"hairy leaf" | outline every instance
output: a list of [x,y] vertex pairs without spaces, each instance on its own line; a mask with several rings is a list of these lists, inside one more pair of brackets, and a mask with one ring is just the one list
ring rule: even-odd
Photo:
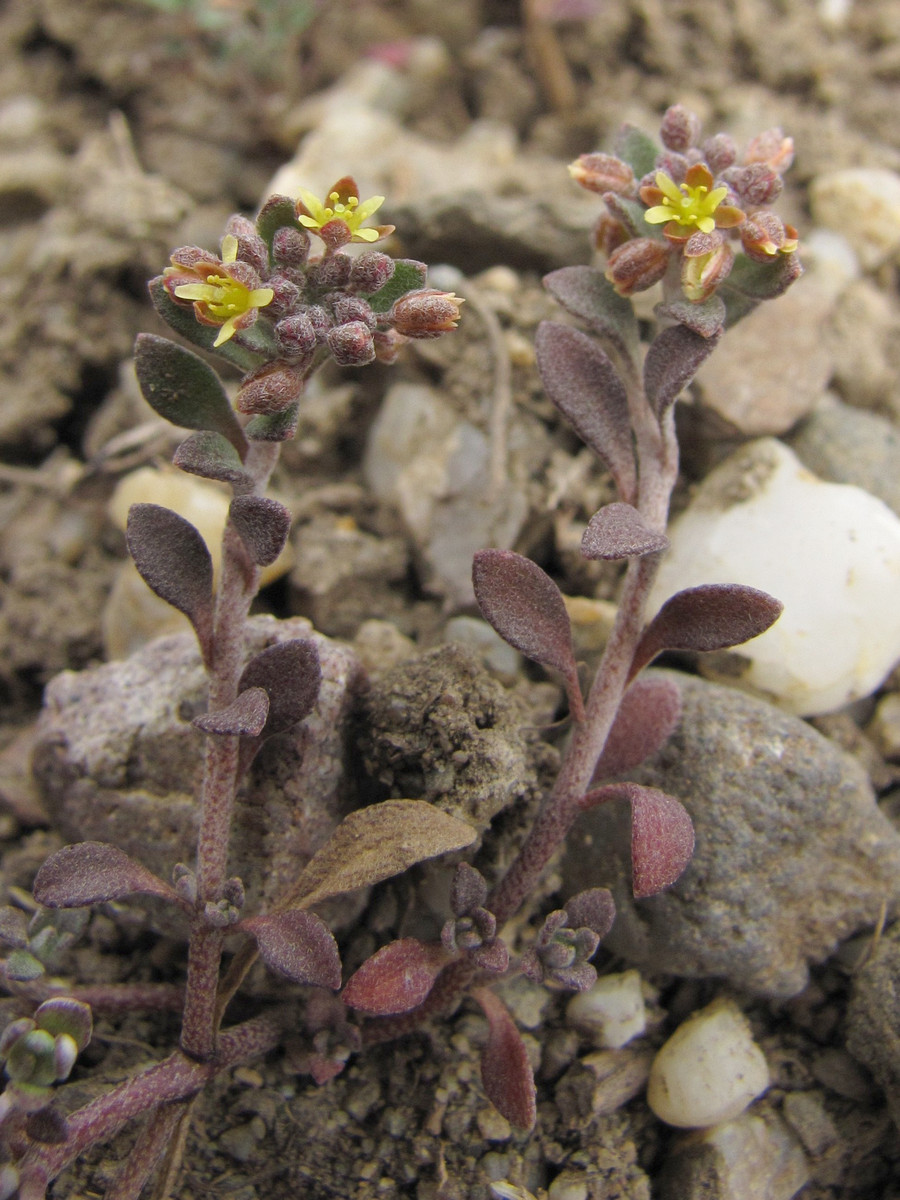
[[95,842],[83,842],[63,847],[46,859],[35,877],[33,895],[39,903],[52,908],[78,907],[122,898],[132,894],[148,894],[181,903],[173,888],[117,847],[110,844]]
[[543,284],[562,307],[585,322],[598,334],[610,340],[623,355],[631,358],[637,349],[639,338],[638,327],[632,304],[617,293],[612,285],[598,269],[580,265],[560,268],[543,277]]
[[166,338],[147,333],[138,334],[135,346],[135,367],[138,380],[145,399],[158,414],[175,425],[190,429],[212,431],[227,439],[241,459],[246,452],[247,443],[227,395],[215,371],[198,356]]
[[243,372],[256,368],[266,359],[232,338],[218,347],[213,347],[220,327],[203,325],[196,320],[192,305],[180,304],[173,301],[163,285],[163,277],[159,276],[150,281],[148,288],[152,303],[160,317],[174,330],[198,347],[226,359]]
[[245,546],[252,561],[259,566],[268,566],[278,558],[286,544],[291,522],[291,515],[288,509],[278,501],[264,497],[248,495],[236,497],[230,504],[229,518]]
[[649,529],[638,509],[628,504],[617,502],[605,506],[593,515],[582,538],[581,551],[585,558],[611,560],[638,557],[664,550],[669,544],[666,534]]
[[194,719],[192,723],[196,728],[207,734],[223,736],[231,735],[258,736],[264,729],[269,711],[269,698],[267,692],[259,687],[253,687],[244,691],[228,706],[215,712],[203,714]]
[[585,797],[581,807],[586,809],[624,798],[631,806],[631,824],[632,888],[636,899],[649,897],[672,885],[690,863],[694,847],[694,833],[690,815],[678,799],[660,790],[632,783],[613,783],[594,790]]
[[67,996],[55,996],[43,1002],[35,1011],[34,1017],[37,1027],[51,1033],[54,1037],[65,1034],[72,1038],[80,1052],[90,1043],[93,1030],[92,1010],[88,1004]]
[[250,476],[244,471],[242,460],[232,444],[219,433],[202,431],[189,436],[176,450],[173,461],[176,466],[188,473],[238,486],[245,486],[251,482]]
[[481,1055],[481,1075],[486,1094],[494,1106],[512,1125],[525,1130],[532,1129],[536,1118],[536,1095],[534,1079],[524,1042],[508,1010],[494,993],[485,988],[476,988],[472,994],[487,1018],[489,1027],[488,1038]]
[[450,910],[457,916],[463,916],[475,908],[483,906],[487,898],[488,892],[487,884],[480,872],[466,862],[460,862],[456,868],[450,891]]
[[647,401],[660,421],[682,391],[691,381],[699,368],[716,346],[720,333],[704,337],[682,324],[663,330],[649,347],[644,366],[644,384]]
[[390,279],[376,292],[368,297],[368,303],[375,313],[387,313],[396,301],[410,291],[425,288],[427,272],[424,264],[415,260],[399,259],[394,261],[394,272]]
[[593,888],[581,892],[572,897],[565,905],[568,927],[573,929],[588,928],[602,940],[612,927],[616,913],[612,894],[606,888]]
[[602,753],[595,767],[594,778],[600,780],[622,774],[635,768],[662,747],[677,725],[681,711],[681,695],[677,684],[672,679],[641,677],[633,681],[625,693]]
[[301,230],[302,226],[297,218],[295,202],[289,197],[275,194],[267,198],[256,219],[256,229],[268,246],[271,261],[272,244],[276,233],[280,228],[288,227]]
[[507,642],[527,657],[560,671],[565,679],[570,705],[577,720],[583,719],[584,710],[572,644],[570,619],[561,593],[549,576],[531,560],[508,550],[486,549],[476,552],[473,561],[473,583],[476,600],[484,617]]
[[283,912],[266,914],[241,921],[238,927],[248,932],[255,938],[262,958],[268,967],[295,982],[338,990],[341,983],[341,962],[335,939],[322,920],[313,914],[294,909]]
[[304,718],[311,712],[317,701],[322,679],[318,650],[314,641],[307,639],[295,639],[270,646],[252,659],[243,670],[237,690],[242,693],[249,689],[261,689],[268,695],[269,709],[262,736],[268,737],[285,730]]
[[476,831],[467,823],[445,813],[425,801],[407,800],[387,800],[352,813],[345,817],[326,844],[314,855],[291,890],[291,896],[308,907],[327,898],[374,884],[404,871],[417,863],[470,845],[476,838]]
[[622,222],[632,237],[644,237],[660,239],[662,235],[658,227],[647,223],[644,218],[646,210],[640,202],[614,193],[610,192],[604,194],[603,199],[609,213]]
[[656,307],[656,317],[674,320],[701,336],[707,338],[720,334],[724,326],[726,315],[726,306],[720,295],[714,294],[701,303],[693,303],[682,297]]
[[373,955],[353,974],[343,990],[342,997],[348,1006],[371,1015],[384,1016],[407,1012],[419,1006],[429,994],[437,977],[449,958],[440,945],[427,944],[414,938],[404,938],[388,944]]
[[584,441],[604,462],[612,473],[621,497],[630,503],[636,496],[636,470],[626,389],[609,358],[596,340],[578,330],[553,322],[542,322],[538,327],[535,344],[539,370],[547,395]]
[[638,181],[654,170],[660,148],[641,128],[626,122],[617,132],[614,144],[614,154],[631,166]]
[[767,630],[783,612],[783,604],[765,592],[745,585],[733,584],[709,584],[679,591],[665,603],[644,631],[636,651],[631,670],[632,676],[660,653],[666,650],[705,652],[723,649],[742,644]]
[[796,254],[777,255],[772,263],[760,263],[741,254],[737,257],[731,271],[722,286],[725,293],[734,292],[757,301],[774,298],[782,294],[803,272],[802,264]]
[[255,415],[244,428],[245,435],[251,441],[279,442],[294,439],[299,421],[300,402],[296,401],[279,412]]

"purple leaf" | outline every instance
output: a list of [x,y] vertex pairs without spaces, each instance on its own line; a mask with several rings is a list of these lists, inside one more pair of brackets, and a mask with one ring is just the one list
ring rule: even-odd
[[450,907],[455,916],[463,916],[473,909],[483,906],[488,894],[487,883],[479,871],[466,862],[461,862],[457,866],[451,886],[450,895]]
[[130,506],[127,523],[126,538],[128,549],[142,578],[154,592],[173,607],[185,614],[194,627],[206,660],[209,656],[212,634],[213,602],[213,570],[210,554],[200,533],[191,523],[170,509],[155,504],[143,503]]
[[642,677],[635,680],[626,691],[594,772],[594,779],[603,779],[622,774],[633,769],[661,748],[677,725],[681,711],[681,695],[677,684],[670,679]]
[[238,687],[239,692],[259,688],[267,693],[269,702],[268,715],[261,736],[268,737],[287,729],[307,716],[316,704],[321,684],[321,669],[317,647],[310,639],[295,639],[273,645],[254,657],[243,670]]
[[529,1131],[534,1125],[536,1117],[536,1094],[533,1074],[523,1040],[508,1010],[494,993],[485,988],[476,988],[472,994],[487,1018],[489,1027],[488,1038],[481,1055],[481,1075],[486,1094],[494,1106],[513,1126]]
[[601,272],[591,267],[579,265],[560,268],[543,277],[543,285],[562,307],[588,324],[594,332],[609,339],[623,355],[631,357],[638,344],[638,326],[631,303],[619,295]]
[[625,799],[631,804],[632,862],[632,885],[634,897],[639,899],[651,896],[672,885],[690,863],[694,847],[694,833],[690,816],[680,801],[665,792],[633,783],[614,783],[595,790],[585,797],[581,807],[588,808],[617,799]]
[[666,549],[669,544],[666,534],[650,529],[637,509],[628,504],[619,502],[606,505],[593,515],[582,538],[581,551],[585,558],[611,560],[638,557]]
[[341,963],[335,939],[322,920],[310,912],[295,910],[258,916],[240,922],[238,928],[248,932],[255,938],[262,958],[268,967],[295,982],[337,990],[341,982]]
[[290,528],[291,514],[285,506],[270,498],[248,495],[236,497],[230,505],[229,518],[245,546],[252,561],[259,566],[268,566],[276,560],[284,548]]
[[173,460],[174,464],[185,472],[234,485],[246,485],[251,482],[250,477],[244,470],[241,458],[234,446],[220,433],[202,431],[187,438],[176,450]]
[[486,549],[476,552],[473,562],[473,582],[476,599],[483,616],[508,643],[527,657],[560,671],[564,676],[571,709],[576,720],[583,720],[584,710],[571,636],[571,625],[562,595],[554,582],[531,560],[508,550]]
[[479,969],[498,974],[504,973],[509,968],[509,952],[504,942],[499,938],[495,937],[470,952],[470,959]]
[[667,303],[658,305],[655,311],[658,318],[664,318],[678,322],[702,337],[707,338],[716,336],[722,332],[726,316],[726,305],[717,293],[700,303],[694,303],[681,296]]
[[567,927],[574,929],[586,928],[591,930],[602,940],[612,927],[616,913],[613,897],[607,888],[594,888],[580,892],[570,899],[565,906]]
[[233,735],[258,736],[265,726],[269,710],[269,699],[266,691],[258,687],[252,687],[240,693],[234,702],[223,709],[202,715],[194,719],[192,724],[204,733],[222,736]]
[[419,1006],[429,994],[438,975],[448,961],[448,956],[440,945],[424,943],[414,938],[404,938],[386,945],[363,963],[346,985],[341,995],[348,1006],[371,1015],[384,1016],[407,1012]]
[[715,347],[721,334],[702,336],[682,324],[663,330],[653,341],[648,350],[644,365],[644,385],[646,397],[658,420],[662,420],[665,413],[693,378],[699,368]]
[[763,591],[739,584],[709,584],[679,591],[665,603],[644,631],[636,651],[631,668],[632,676],[664,650],[708,652],[739,645],[765,632],[777,619],[783,610],[782,603]]
[[547,395],[584,441],[607,465],[613,476],[622,499],[632,502],[636,495],[636,470],[628,403],[625,387],[610,360],[597,341],[578,330],[554,322],[542,322],[538,327],[535,344],[539,369]]
[[50,856],[42,865],[35,879],[33,893],[39,903],[52,908],[78,907],[118,899],[137,893],[153,895],[181,904],[174,889],[116,846],[97,842],[83,842],[64,847]]

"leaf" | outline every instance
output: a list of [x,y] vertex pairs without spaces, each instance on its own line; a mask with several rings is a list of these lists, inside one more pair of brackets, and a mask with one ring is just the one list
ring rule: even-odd
[[597,334],[608,338],[626,357],[633,357],[639,343],[639,330],[631,302],[620,296],[601,272],[591,267],[578,265],[560,268],[543,277],[543,285],[564,309],[585,321]]
[[255,938],[262,958],[268,967],[297,983],[318,986],[337,991],[341,983],[341,962],[335,939],[322,920],[313,914],[295,909],[283,912],[267,914],[241,921],[237,927],[248,932]]
[[[158,314],[172,329],[201,349],[214,353],[229,361],[242,371],[246,372],[259,366],[262,360],[261,355],[232,339],[215,348],[214,341],[220,331],[218,326],[203,325],[197,321],[191,305],[177,304],[170,297],[163,284],[163,277],[159,276],[150,281],[148,287],[152,303]],[[242,338],[252,331],[242,331]],[[269,360],[274,357],[274,353],[269,355]]]
[[593,888],[578,893],[565,904],[567,919],[567,926],[572,929],[587,928],[592,931],[602,940],[612,927],[616,913],[613,897],[607,888]]
[[610,215],[621,221],[631,236],[636,237],[645,237],[661,240],[662,235],[659,227],[647,223],[644,217],[646,210],[640,202],[614,193],[607,193],[602,197]]
[[783,604],[765,592],[741,584],[709,584],[679,591],[665,603],[644,631],[635,653],[631,669],[632,676],[659,654],[665,650],[707,652],[739,645],[765,632],[777,619],[783,610]]
[[471,826],[424,801],[399,799],[384,801],[346,816],[326,844],[312,858],[291,890],[291,895],[309,907],[327,898],[371,885],[398,874],[421,861],[464,848],[476,840],[476,832]]
[[448,961],[448,956],[441,946],[422,942],[414,938],[404,938],[388,944],[373,955],[351,976],[342,993],[342,997],[348,1006],[371,1015],[384,1016],[407,1012],[419,1006],[429,994],[437,977]]
[[721,286],[724,293],[734,292],[753,300],[758,301],[774,298],[784,293],[791,284],[803,274],[802,264],[796,254],[780,254],[771,264],[757,262],[744,255],[740,255],[736,258],[731,271]]
[[296,401],[279,412],[255,415],[244,428],[245,435],[251,441],[279,442],[291,439],[295,436],[299,421],[300,409],[300,402]]
[[565,679],[571,709],[577,720],[583,720],[584,710],[572,644],[570,620],[561,592],[545,572],[531,560],[508,550],[486,549],[476,552],[473,561],[473,583],[476,600],[483,615],[501,637],[527,657],[560,671]]
[[246,486],[252,482],[250,476],[243,470],[243,462],[232,444],[218,432],[202,431],[189,436],[176,450],[173,461],[176,466],[188,473],[238,486]]
[[636,492],[636,470],[626,390],[610,360],[596,340],[578,330],[553,322],[542,322],[538,327],[535,344],[539,370],[547,395],[584,441],[604,462],[612,473],[622,500],[633,501]]
[[142,503],[131,506],[127,519],[126,538],[128,549],[142,578],[153,591],[173,607],[185,614],[195,628],[204,656],[208,661],[212,635],[213,607],[213,570],[211,557],[201,534],[191,523],[170,509],[154,504]]
[[279,228],[288,227],[300,230],[303,228],[297,217],[295,202],[289,197],[276,194],[268,197],[261,209],[256,219],[256,229],[267,245],[271,261],[272,246],[275,235]]
[[117,847],[110,844],[89,841],[63,847],[46,859],[36,876],[33,889],[34,898],[41,904],[53,908],[79,907],[121,898],[133,894],[148,894],[179,903],[179,898],[173,888]]
[[647,400],[659,421],[693,378],[699,368],[715,347],[719,339],[720,334],[704,337],[683,325],[677,325],[661,331],[649,347],[644,365],[644,387]]
[[583,799],[582,808],[586,809],[623,798],[631,804],[631,827],[632,885],[633,895],[638,899],[649,897],[669,887],[679,878],[690,862],[694,847],[694,830],[689,814],[678,799],[660,790],[632,783],[612,783],[595,790]]
[[508,1010],[494,993],[485,988],[476,988],[472,994],[487,1018],[489,1027],[488,1039],[481,1056],[481,1072],[484,1089],[492,1104],[513,1126],[529,1131],[534,1125],[536,1117],[536,1094],[533,1074],[523,1040]]
[[163,337],[144,333],[138,335],[135,345],[135,367],[138,380],[145,399],[158,414],[175,425],[190,429],[211,431],[220,434],[232,445],[240,458],[246,453],[247,443],[227,395],[215,371],[194,353]]
[[660,151],[659,147],[640,127],[625,122],[617,133],[614,144],[614,152],[616,156],[629,164],[638,180],[654,170]]
[[665,534],[649,528],[638,510],[629,504],[617,502],[605,506],[593,515],[582,538],[581,553],[588,559],[614,560],[641,556],[662,551],[670,545]]
[[237,497],[232,500],[229,511],[229,519],[243,542],[252,561],[259,566],[268,566],[276,560],[284,548],[291,525],[291,514],[286,507],[273,499],[257,496],[247,495]]
[[288,729],[310,713],[317,702],[322,677],[318,651],[315,642],[309,639],[295,639],[270,646],[252,659],[243,670],[238,686],[239,694],[251,689],[262,689],[268,696],[268,714],[261,736],[268,737]]
[[221,736],[234,735],[258,736],[265,726],[269,710],[269,699],[265,689],[253,687],[244,691],[228,706],[215,712],[203,714],[194,719],[192,725],[206,734]]
[[423,263],[407,259],[396,259],[394,263],[394,271],[392,276],[379,290],[368,297],[368,304],[376,314],[388,312],[396,301],[408,292],[426,287],[427,269]]
[[684,298],[677,298],[667,303],[658,305],[655,310],[657,317],[676,321],[704,338],[716,336],[722,332],[726,316],[726,306],[720,295],[714,294],[701,303],[693,303]]
[[634,769],[664,745],[676,726],[681,715],[681,695],[677,684],[672,679],[641,677],[634,681],[624,694],[617,714],[594,772],[594,779],[605,779]]
[[462,916],[485,904],[488,893],[487,883],[479,871],[466,862],[460,862],[456,868],[450,891],[450,907],[455,916]]

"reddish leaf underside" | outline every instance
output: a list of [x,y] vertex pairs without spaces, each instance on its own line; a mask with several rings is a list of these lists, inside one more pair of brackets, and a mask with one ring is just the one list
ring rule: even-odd
[[122,898],[132,894],[148,894],[181,903],[174,889],[116,846],[97,842],[84,842],[64,847],[45,860],[35,879],[33,893],[38,902],[49,907],[78,907]]
[[290,528],[291,518],[289,510],[279,502],[269,498],[249,495],[235,498],[230,505],[229,518],[244,544],[251,559],[257,566],[268,566],[276,560],[284,548]]
[[261,957],[270,968],[297,983],[324,987],[336,991],[341,985],[341,964],[336,942],[326,925],[314,914],[298,910],[290,910],[285,912],[262,915],[241,922],[239,927],[252,934],[257,943]]
[[583,719],[584,711],[573,648],[570,621],[561,592],[547,574],[531,560],[508,550],[486,549],[476,552],[473,561],[473,585],[477,603],[484,617],[507,642],[527,657],[560,671],[565,680],[570,705],[577,720]]
[[347,983],[342,994],[344,1000],[350,1007],[371,1015],[384,1016],[407,1012],[419,1006],[428,996],[439,973],[447,961],[447,955],[441,946],[426,944],[414,938],[405,938],[388,944],[363,963]]
[[628,782],[609,784],[590,793],[585,799],[585,808],[620,799],[626,799],[631,807],[632,894],[639,899],[651,896],[671,886],[679,877],[690,862],[694,847],[694,833],[690,815],[678,799],[660,790]]
[[239,693],[254,688],[260,688],[268,694],[269,708],[262,736],[268,737],[285,730],[304,718],[311,712],[317,700],[322,678],[318,650],[315,643],[309,639],[294,639],[270,646],[252,659],[244,669],[239,682]]
[[681,695],[678,686],[673,680],[664,678],[640,677],[633,682],[625,693],[602,753],[595,767],[594,779],[601,780],[622,774],[635,768],[662,747],[677,725],[681,710]]
[[485,988],[476,988],[472,994],[488,1020],[488,1038],[481,1055],[481,1075],[486,1094],[494,1106],[513,1126],[529,1131],[534,1125],[536,1117],[536,1095],[533,1074],[523,1040],[509,1012],[493,992]]
[[670,544],[665,534],[649,528],[638,510],[629,504],[617,502],[605,506],[593,515],[583,535],[581,547],[582,554],[589,559],[615,560],[646,555],[664,550]]

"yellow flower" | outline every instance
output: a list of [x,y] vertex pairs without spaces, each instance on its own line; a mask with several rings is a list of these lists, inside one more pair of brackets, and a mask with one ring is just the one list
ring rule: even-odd
[[238,329],[246,328],[255,322],[259,309],[270,304],[275,294],[272,288],[249,286],[259,278],[251,266],[237,261],[238,240],[232,235],[228,235],[223,239],[221,260],[197,261],[187,268],[177,264],[163,272],[168,279],[170,292],[176,299],[193,302],[196,319],[202,324],[222,326],[213,344],[216,348],[231,338]]
[[657,172],[655,178],[656,186],[651,185],[641,188],[641,199],[650,206],[643,216],[649,224],[666,224],[665,236],[673,241],[684,241],[695,231],[709,234],[716,228],[730,228],[743,222],[744,213],[735,207],[721,204],[728,194],[728,187],[712,188],[713,178],[705,165],[698,163],[689,168],[683,184],[678,185],[662,171]]
[[363,223],[381,207],[386,197],[376,196],[360,203],[358,188],[352,177],[344,177],[335,184],[329,192],[324,203],[308,190],[300,189],[297,211],[299,222],[305,227],[319,233],[330,247],[353,242],[375,242],[393,232],[393,226],[361,227]]

